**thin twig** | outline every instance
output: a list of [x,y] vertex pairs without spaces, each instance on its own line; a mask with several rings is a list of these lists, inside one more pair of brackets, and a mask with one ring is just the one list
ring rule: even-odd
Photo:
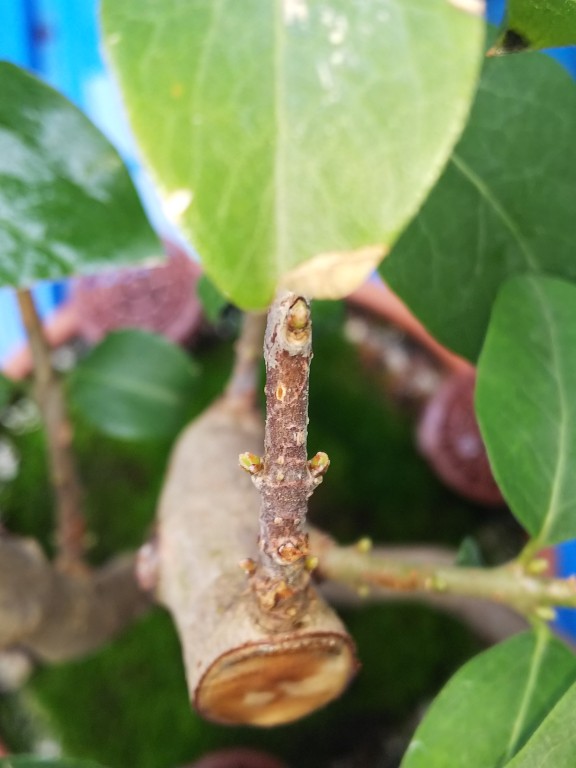
[[533,572],[529,572],[516,561],[501,566],[489,568],[461,567],[454,565],[406,559],[402,556],[394,556],[388,551],[376,549],[370,551],[365,541],[356,546],[340,547],[327,537],[319,537],[313,543],[320,560],[319,573],[322,577],[350,586],[361,595],[378,594],[381,589],[387,594],[391,590],[399,593],[442,596],[463,596],[488,600],[508,606],[529,619],[553,620],[555,607],[576,607],[576,576],[565,579],[549,578],[538,574],[538,569],[545,564],[537,560],[532,562]]
[[265,454],[262,459],[250,454],[240,455],[241,465],[250,472],[261,495],[259,561],[252,576],[251,582],[262,612],[280,627],[298,622],[306,610],[309,597],[310,569],[308,538],[305,527],[308,499],[328,467],[328,456],[320,453],[309,462],[307,456],[308,395],[310,363],[312,358],[310,306],[305,299],[290,292],[277,297],[269,312],[264,347],[266,367],[266,405]]
[[246,313],[243,318],[241,332],[235,346],[235,356],[233,369],[225,393],[226,399],[230,402],[237,402],[241,405],[255,406],[258,386],[260,362],[262,358],[262,345],[266,322],[266,315],[262,313]]
[[36,397],[45,427],[51,479],[56,499],[56,529],[57,565],[65,570],[82,566],[85,547],[85,520],[83,506],[83,491],[78,477],[73,449],[73,431],[60,382],[52,367],[50,353],[32,295],[29,290],[21,289],[17,295],[22,318],[28,337],[34,363]]

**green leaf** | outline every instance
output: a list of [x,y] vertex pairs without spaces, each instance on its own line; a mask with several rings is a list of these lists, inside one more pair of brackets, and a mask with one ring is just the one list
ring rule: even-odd
[[35,756],[16,756],[14,757],[0,758],[0,768],[104,768],[93,762],[80,761],[75,759],[53,758],[43,758]]
[[509,53],[527,50],[576,45],[576,0],[508,0],[505,28],[493,50],[495,54]]
[[466,129],[442,178],[381,269],[385,278],[440,341],[471,359],[477,359],[488,324],[491,308],[501,283],[515,274],[544,272],[576,281],[576,262],[573,245],[576,231],[573,194],[576,183],[576,85],[560,64],[541,54],[528,54],[522,56],[488,60],[483,74],[478,96]]
[[184,352],[160,336],[138,330],[126,330],[111,334],[77,366],[70,379],[70,392],[73,403],[86,419],[101,431],[109,435],[129,440],[142,440],[171,437],[183,426],[189,414],[194,391],[195,368]]
[[476,403],[480,427],[495,477],[502,492],[514,513],[541,546],[560,542],[576,535],[576,403],[576,286],[556,279],[526,276],[514,279],[504,286],[496,302],[487,338],[479,363],[476,393]]
[[[157,181],[166,209],[200,251],[205,270],[224,294],[245,309],[261,309],[269,303],[279,282],[323,297],[345,295],[372,270],[414,213],[437,178],[464,123],[475,86],[483,38],[483,21],[442,0],[339,0],[320,3],[307,0],[145,0],[103,0],[105,43],[121,84],[134,133]],[[317,257],[294,275],[294,268]]]
[[576,732],[574,728],[574,715],[576,711],[576,684],[573,684],[561,699],[525,746],[511,762],[507,764],[507,768],[573,768],[576,763]]
[[477,541],[472,536],[467,536],[462,541],[458,549],[455,560],[455,565],[463,567],[481,567],[485,566],[485,561],[483,557],[481,549]]
[[9,402],[12,390],[12,385],[9,379],[0,373],[0,411]]
[[206,316],[210,322],[216,322],[223,310],[228,304],[227,300],[209,278],[203,273],[198,281],[197,290],[197,294]]
[[544,627],[537,634],[525,633],[514,637],[474,658],[456,673],[432,704],[414,736],[400,768],[500,768],[522,747],[558,700],[576,679],[576,657]]
[[93,272],[98,269],[159,258],[162,250],[146,218],[129,176],[118,154],[101,134],[78,109],[53,89],[11,64],[0,61],[0,283],[20,287],[45,279],[59,279],[73,274]]

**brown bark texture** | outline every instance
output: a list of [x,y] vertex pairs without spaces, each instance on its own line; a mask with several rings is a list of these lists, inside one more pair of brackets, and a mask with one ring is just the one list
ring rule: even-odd
[[306,519],[308,500],[330,464],[325,454],[318,454],[309,463],[307,452],[308,398],[310,367],[312,356],[312,326],[309,303],[303,298],[291,293],[285,293],[277,298],[269,311],[264,344],[264,356],[266,367],[266,416],[263,459],[249,470],[261,497],[258,563],[251,577],[251,584],[264,618],[272,629],[288,627],[298,621],[308,608],[311,566]]
[[117,635],[122,629],[129,625],[150,606],[150,600],[137,585],[134,575],[134,558],[130,556],[119,557],[100,569],[88,573],[68,574],[54,567],[47,559],[35,541],[2,535],[0,539],[0,649],[17,647],[44,662],[59,662],[82,656],[97,649]]
[[258,453],[262,446],[262,423],[259,415],[225,398],[216,403],[186,429],[174,449],[159,508],[158,535],[158,599],[171,611],[180,637],[191,701],[202,715],[217,722],[269,726],[297,720],[340,695],[356,669],[353,644],[337,616],[314,590],[307,590],[308,607],[292,625],[281,632],[268,626],[250,584],[249,565],[257,556],[259,495],[247,475],[238,469],[238,455],[249,450]]
[[56,501],[56,528],[57,562],[62,569],[82,570],[86,528],[85,524],[83,490],[78,475],[73,447],[73,430],[69,417],[62,386],[52,367],[48,343],[31,292],[27,290],[21,290],[17,293],[22,320],[28,337],[34,363],[35,395],[45,428],[50,475]]

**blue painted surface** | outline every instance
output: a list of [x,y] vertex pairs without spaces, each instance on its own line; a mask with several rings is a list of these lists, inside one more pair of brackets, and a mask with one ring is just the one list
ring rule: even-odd
[[81,108],[86,108],[85,82],[96,72],[101,71],[102,65],[98,48],[98,31],[96,23],[96,0],[34,0],[34,23],[37,31],[35,45],[39,71],[48,82],[53,85]]
[[31,41],[28,34],[28,17],[26,11],[25,4],[14,0],[0,0],[0,54],[2,58],[24,66],[29,66],[31,57]]
[[494,24],[499,24],[502,20],[504,15],[505,9],[505,0],[487,0],[486,11],[486,16],[488,21]]
[[[136,149],[122,111],[119,94],[106,70],[99,48],[98,0],[0,0],[0,58],[8,59],[35,72],[65,95],[85,112],[119,150],[134,180],[150,219],[160,233],[189,249],[179,232],[165,218],[150,179],[138,160]],[[0,290],[0,363],[7,353],[21,342],[24,336],[19,321],[13,317],[14,303],[6,290]],[[48,314],[66,297],[66,283],[38,285],[34,290],[39,308],[44,315]]]
[[576,47],[566,47],[568,48],[550,49],[548,52],[561,63],[565,66],[573,77],[576,77]]
[[[566,577],[576,574],[576,541],[568,541],[556,547],[556,571],[559,576]],[[560,609],[557,613],[556,625],[563,633],[569,636],[573,639],[576,639],[576,610],[572,609]]]

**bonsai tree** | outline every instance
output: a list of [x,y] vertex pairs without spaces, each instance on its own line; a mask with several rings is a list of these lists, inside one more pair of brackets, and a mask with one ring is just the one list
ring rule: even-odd
[[[486,44],[481,2],[469,0],[383,0],[319,3],[302,0],[180,3],[175,0],[103,0],[103,37],[141,153],[156,178],[165,209],[200,253],[208,291],[245,312],[225,390],[186,427],[174,445],[157,506],[155,527],[138,551],[94,566],[66,393],[54,369],[29,287],[34,281],[159,260],[161,251],[118,156],[79,112],[56,93],[8,63],[0,69],[0,280],[16,289],[34,360],[34,381],[55,497],[55,554],[51,559],[31,538],[6,532],[0,538],[0,644],[48,664],[76,658],[99,648],[157,602],[168,608],[179,636],[190,703],[205,719],[228,725],[273,727],[301,719],[344,694],[359,665],[355,642],[331,603],[365,603],[414,598],[466,617],[494,640],[515,633],[472,659],[458,671],[427,710],[402,759],[402,766],[567,767],[575,762],[570,725],[576,693],[576,658],[549,627],[558,607],[576,607],[576,584],[549,574],[542,550],[576,536],[575,438],[576,298],[571,190],[576,177],[575,86],[559,65],[531,48],[576,42],[576,19],[570,2],[557,9],[529,0],[512,1],[504,31]],[[439,342],[477,367],[474,405],[494,477],[506,503],[527,534],[521,552],[491,568],[459,561],[453,551],[393,547],[367,539],[343,544],[306,521],[308,501],[330,468],[328,453],[308,448],[308,394],[313,345],[313,299],[339,300],[355,290],[376,268]],[[195,371],[183,352],[151,334],[127,330],[103,340],[75,369],[67,392],[74,407],[102,429],[125,436],[174,433],[185,421]],[[263,356],[266,372],[264,415],[259,407],[259,363]],[[370,450],[357,456],[358,466],[380,462]],[[36,765],[33,758],[14,757],[0,765]]]

